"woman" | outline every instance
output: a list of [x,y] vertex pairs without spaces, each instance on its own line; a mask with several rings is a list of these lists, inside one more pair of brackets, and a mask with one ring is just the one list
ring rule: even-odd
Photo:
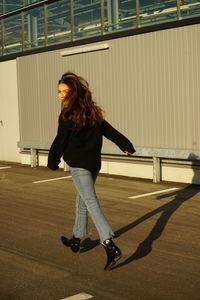
[[[120,149],[128,155],[132,155],[135,151],[133,146],[129,140],[115,129],[104,119],[102,111],[100,107],[96,105],[92,98],[91,92],[87,81],[73,73],[67,71],[61,78],[58,83],[58,88],[59,98],[62,103],[62,110],[59,119],[57,135],[51,146],[48,158],[48,169],[57,170],[62,156],[64,160],[69,166],[74,184],[77,190],[76,205],[76,216],[73,230],[73,234],[69,245],[73,252],[79,252],[81,239],[87,235],[87,213],[89,212],[99,234],[101,243],[105,249],[107,254],[107,262],[104,269],[109,271],[111,268],[121,256],[121,251],[114,243],[112,239],[114,234],[109,224],[101,210],[95,191],[94,184],[101,166],[101,158],[102,136],[104,136],[119,146]],[[64,237],[62,237],[62,242],[65,243]]]

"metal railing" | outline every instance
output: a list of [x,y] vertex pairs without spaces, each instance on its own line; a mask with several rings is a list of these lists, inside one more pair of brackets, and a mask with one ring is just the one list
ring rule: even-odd
[[[136,151],[133,156],[127,156],[121,152],[118,148],[112,145],[104,145],[102,148],[102,157],[113,160],[117,161],[122,160],[132,162],[134,162],[134,159],[137,158],[144,159],[151,158],[153,166],[153,182],[161,182],[161,159],[176,159],[190,161],[200,161],[200,150],[186,149],[172,149],[156,148],[152,148],[136,147]],[[38,156],[40,150],[44,150],[49,151],[51,144],[49,143],[22,142],[21,142],[18,142],[18,148],[25,149],[30,149],[30,163],[31,167],[38,167]]]

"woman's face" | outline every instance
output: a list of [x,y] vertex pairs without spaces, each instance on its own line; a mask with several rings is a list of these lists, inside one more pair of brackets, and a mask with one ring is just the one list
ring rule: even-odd
[[62,103],[66,98],[67,94],[69,90],[69,86],[63,83],[62,83],[58,85],[58,94],[59,98],[61,101]]

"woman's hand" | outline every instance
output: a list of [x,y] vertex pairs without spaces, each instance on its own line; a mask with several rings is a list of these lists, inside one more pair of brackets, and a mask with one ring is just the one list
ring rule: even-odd
[[129,156],[131,156],[133,154],[127,151],[125,151],[123,152]]

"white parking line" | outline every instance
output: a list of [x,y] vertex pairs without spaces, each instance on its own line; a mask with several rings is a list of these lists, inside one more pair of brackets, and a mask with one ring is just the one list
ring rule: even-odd
[[0,169],[7,169],[12,167],[10,166],[6,166],[8,167],[0,167]]
[[62,299],[63,300],[85,300],[93,298],[93,296],[89,294],[85,293],[79,293],[79,294],[72,296]]
[[148,193],[135,196],[133,196],[127,197],[130,199],[134,199],[143,197],[152,195],[157,194],[163,193],[175,190],[177,190],[180,188],[169,188],[171,189],[167,189],[159,191]]
[[73,176],[64,176],[66,177],[62,177],[50,179],[38,181],[32,182],[35,183],[41,183],[46,182],[59,180],[64,179],[70,178]]

